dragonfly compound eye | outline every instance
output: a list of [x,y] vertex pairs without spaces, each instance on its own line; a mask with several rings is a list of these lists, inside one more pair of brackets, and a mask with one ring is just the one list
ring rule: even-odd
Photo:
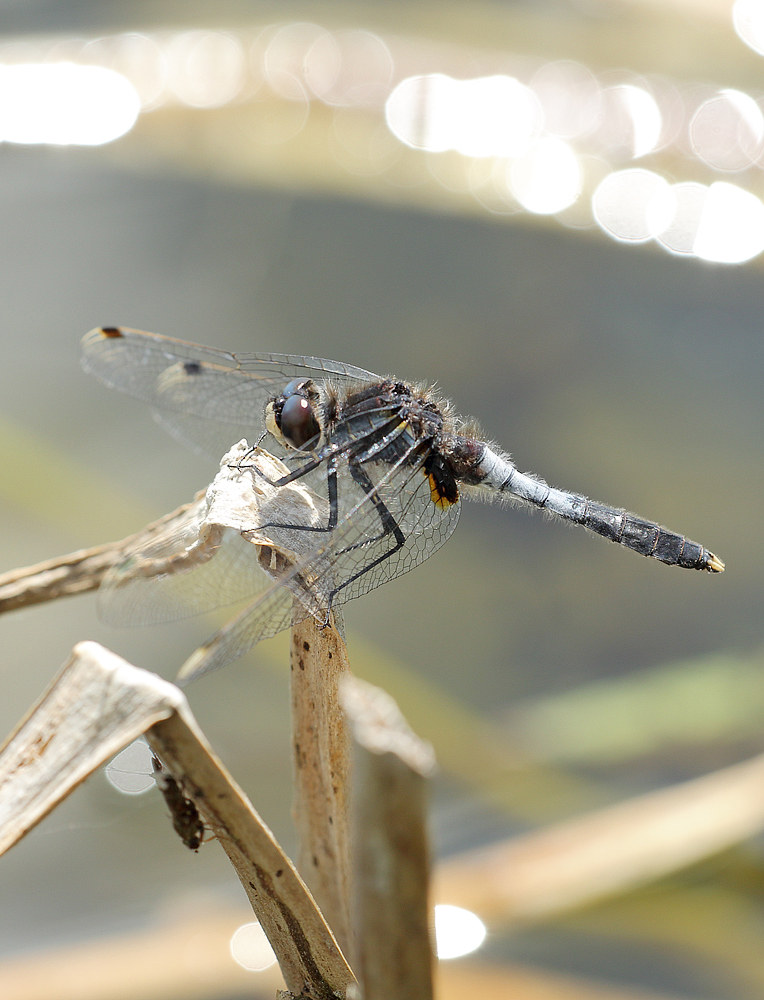
[[306,443],[318,438],[320,429],[310,403],[304,396],[296,394],[288,397],[283,404],[280,415],[279,428],[284,439],[296,449],[302,449]]

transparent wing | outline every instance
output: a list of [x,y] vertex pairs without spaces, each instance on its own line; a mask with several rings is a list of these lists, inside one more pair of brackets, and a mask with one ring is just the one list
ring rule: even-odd
[[[278,480],[289,473],[287,467],[263,449],[251,450],[244,439],[220,459],[220,470],[206,491],[159,530],[152,529],[135,542],[124,558],[105,577],[99,593],[99,612],[103,620],[116,625],[150,624],[179,619],[249,599],[266,588],[291,564],[309,554],[316,545],[314,532],[300,529],[329,525],[329,503],[303,481],[278,485]],[[326,493],[326,482],[315,481]],[[273,523],[289,525],[281,529]]]
[[[412,462],[412,454],[406,454],[393,467],[380,463],[376,468],[364,467],[374,484],[373,496],[368,495],[352,477],[347,464],[338,471],[338,487],[342,516],[336,528],[327,535],[317,534],[315,551],[285,567],[281,576],[250,605],[199,649],[182,667],[177,678],[186,682],[237,659],[259,641],[312,614],[322,621],[327,620],[330,608],[359,596],[409,571],[433,554],[454,531],[460,512],[459,502],[443,508],[432,503],[429,481],[420,468],[424,459]],[[400,530],[403,542],[392,532],[383,532],[377,499],[382,502]]]
[[268,588],[274,580],[261,567],[256,546],[231,529],[222,530],[215,538],[202,538],[188,526],[169,531],[136,548],[104,577],[97,598],[99,617],[109,625],[132,626],[174,621],[237,603]]
[[159,422],[177,438],[218,458],[237,439],[257,440],[263,428],[263,415],[266,402],[281,391],[287,382],[298,377],[309,377],[320,382],[330,381],[340,386],[355,387],[379,377],[360,368],[318,358],[273,354],[235,354],[128,328],[96,328],[82,339],[82,365],[85,371],[109,386],[146,402],[157,411]]

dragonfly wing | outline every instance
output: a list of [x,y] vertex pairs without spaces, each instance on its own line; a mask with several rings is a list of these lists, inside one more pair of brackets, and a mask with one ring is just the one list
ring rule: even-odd
[[[433,554],[447,539],[455,528],[460,511],[459,502],[444,507],[433,504],[430,484],[421,467],[424,459],[414,459],[413,449],[392,466],[380,462],[375,468],[363,466],[373,483],[373,498],[362,489],[344,465],[339,471],[338,491],[341,507],[341,518],[336,528],[323,537],[312,553],[280,567],[273,584],[235,618],[202,646],[181,668],[177,679],[186,682],[235,660],[259,641],[310,615],[327,622],[330,608],[359,596],[412,569]],[[379,510],[374,498],[383,503],[404,535],[401,545],[393,532],[383,532]]]
[[291,379],[308,377],[321,382],[331,381],[341,386],[356,387],[378,377],[362,369],[318,358],[273,354],[236,354],[128,328],[97,328],[86,335],[82,342],[82,365],[84,370],[109,386],[146,402],[159,413],[159,422],[176,437],[217,457],[238,439],[257,440],[263,428],[263,415],[266,402],[278,394]]
[[267,589],[273,579],[259,566],[257,546],[243,538],[239,532],[214,525],[210,531],[204,525],[198,533],[181,528],[169,531],[135,548],[105,576],[98,594],[98,612],[101,619],[110,625],[131,626],[174,621],[237,603]]
[[[315,529],[329,524],[329,502],[299,480],[280,486],[275,484],[290,471],[282,462],[261,449],[251,450],[243,439],[221,459],[220,470],[206,492],[162,528],[144,534],[103,581],[99,609],[104,619],[114,624],[132,625],[174,620],[252,597],[270,585],[275,577],[320,543]],[[281,522],[292,526],[287,528],[274,527]]]

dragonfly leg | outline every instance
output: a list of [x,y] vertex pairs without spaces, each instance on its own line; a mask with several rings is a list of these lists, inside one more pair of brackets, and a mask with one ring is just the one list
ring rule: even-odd
[[349,469],[353,478],[361,487],[369,498],[379,516],[382,528],[380,535],[365,540],[357,545],[350,546],[342,551],[351,551],[356,548],[366,548],[369,544],[380,540],[390,534],[394,537],[395,543],[390,549],[370,562],[330,592],[328,600],[328,609],[331,610],[332,604],[337,594],[342,590],[383,562],[388,559],[405,544],[406,538],[400,526],[381,498],[374,484],[360,463],[350,460]]
[[228,468],[233,468],[241,471],[245,468],[252,468],[255,466],[249,465],[245,466],[243,463],[253,454],[257,451],[266,435],[265,431],[254,444],[250,445],[241,457],[234,463],[228,465]]
[[[273,522],[268,522],[262,525],[258,525],[258,530],[269,528],[277,528],[301,531],[308,531],[322,533],[330,532],[336,528],[338,521],[338,496],[336,458],[331,458],[328,463],[327,472],[327,494],[329,506],[328,524],[324,527],[295,524],[284,524]],[[272,485],[278,486],[283,485],[283,481],[278,481]]]

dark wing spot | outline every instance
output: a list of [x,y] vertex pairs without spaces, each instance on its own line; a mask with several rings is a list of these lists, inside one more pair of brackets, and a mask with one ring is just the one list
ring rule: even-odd
[[119,338],[123,336],[120,329],[116,327],[103,327],[99,330],[104,336],[112,338]]
[[196,361],[188,361],[183,363],[185,374],[192,376],[201,374],[202,370],[202,366],[200,362]]

